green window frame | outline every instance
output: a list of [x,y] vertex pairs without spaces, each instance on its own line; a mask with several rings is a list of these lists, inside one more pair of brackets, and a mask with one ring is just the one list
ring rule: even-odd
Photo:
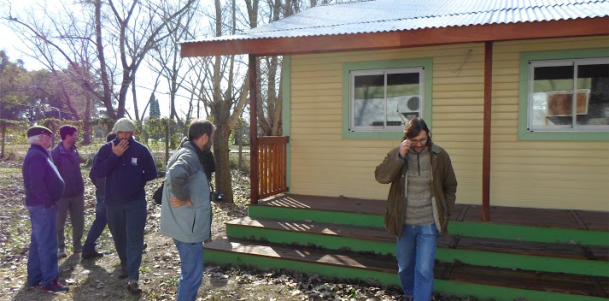
[[402,72],[419,72],[420,95],[416,95],[422,98],[420,111],[427,124],[431,128],[432,91],[431,87],[432,83],[433,73],[432,69],[433,63],[432,59],[423,59],[393,60],[350,63],[344,63],[343,68],[342,91],[343,95],[342,118],[342,139],[381,139],[396,140],[401,138],[403,134],[403,125],[399,126],[391,126],[381,129],[375,129],[370,127],[360,126],[352,126],[354,118],[354,76],[358,76],[370,74],[384,75],[385,84],[384,101],[387,106],[387,93],[386,91],[387,75]]
[[[541,126],[535,125],[534,105],[536,96],[533,79],[536,68],[553,67],[566,67],[573,66],[575,71],[577,66],[593,63],[603,62],[609,58],[609,48],[600,48],[598,49],[568,50],[560,51],[531,52],[521,53],[520,58],[519,77],[519,100],[518,133],[519,140],[562,141],[609,141],[609,126],[598,126],[578,125],[574,122],[570,125],[564,126]],[[583,94],[588,95],[589,90],[578,88],[577,71],[572,78],[573,85],[564,93],[571,93],[572,98],[576,95]],[[577,114],[570,113],[574,121]],[[578,93],[573,93],[574,89]]]

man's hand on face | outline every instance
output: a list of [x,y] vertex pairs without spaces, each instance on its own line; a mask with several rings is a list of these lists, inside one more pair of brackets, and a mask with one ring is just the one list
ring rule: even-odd
[[401,157],[404,158],[406,157],[406,154],[411,147],[412,143],[413,142],[409,140],[406,140],[402,141],[399,148],[399,152]]
[[119,157],[128,149],[129,145],[128,141],[126,140],[121,140],[118,145],[115,145],[113,140],[112,145],[112,151],[115,155]]

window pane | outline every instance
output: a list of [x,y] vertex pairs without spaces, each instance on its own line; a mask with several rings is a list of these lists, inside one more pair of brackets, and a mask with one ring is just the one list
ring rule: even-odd
[[384,127],[384,75],[375,75],[355,76],[354,81],[354,126],[377,126]]
[[533,103],[531,124],[533,128],[550,128],[554,126],[572,126],[572,111],[573,75],[574,66],[553,66],[551,67],[538,67],[534,68],[533,97]]
[[576,119],[577,125],[609,125],[609,64],[595,64],[593,65],[582,65],[578,66],[577,75],[578,80],[577,84],[578,90],[577,111],[577,115]]
[[403,126],[410,119],[420,117],[421,107],[420,87],[419,78],[419,72],[415,73],[387,74],[387,119],[388,126]]

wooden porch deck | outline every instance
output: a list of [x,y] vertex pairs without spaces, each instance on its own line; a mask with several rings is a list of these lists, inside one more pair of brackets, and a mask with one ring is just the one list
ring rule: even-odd
[[[609,297],[609,212],[498,207],[491,207],[491,222],[482,222],[480,206],[456,204],[451,216],[448,234],[439,239],[436,253],[435,278],[437,291],[460,296],[474,296],[482,300],[490,298],[503,301],[527,299],[533,301],[601,301]],[[383,217],[386,201],[351,198],[284,194],[265,199],[249,207],[249,216],[226,222],[226,237],[206,244],[206,261],[221,264],[252,265],[262,269],[286,269],[344,279],[373,279],[384,285],[397,285],[395,250],[395,237],[383,230]]]
[[[515,225],[582,230],[609,231],[609,211],[593,211],[525,208],[490,206],[490,213],[491,219],[489,224],[496,224]],[[259,201],[258,205],[263,206],[340,212],[379,215],[383,216],[385,209],[385,201],[380,200],[362,199],[342,197],[331,197],[290,194],[282,194]],[[470,222],[483,222],[481,216],[481,206],[460,204],[455,204],[451,216],[451,221]]]

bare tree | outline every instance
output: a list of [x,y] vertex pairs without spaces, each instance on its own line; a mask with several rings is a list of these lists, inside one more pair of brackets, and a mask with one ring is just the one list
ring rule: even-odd
[[[166,21],[180,17],[196,4],[198,0],[179,0],[177,5],[168,6],[169,0],[147,1],[82,0],[75,5],[79,8],[79,13],[74,13],[75,7],[66,7],[63,2],[58,12],[53,12],[42,6],[37,13],[32,10],[25,11],[22,15],[15,15],[9,10],[8,15],[0,17],[7,22],[30,48],[33,53],[32,57],[40,61],[52,70],[65,63],[77,70],[80,63],[84,62],[93,78],[87,77],[80,73],[76,80],[90,93],[94,101],[102,102],[108,117],[115,119],[125,116],[127,95],[130,86],[134,84],[136,73],[147,54],[171,33]],[[134,108],[137,120],[139,115],[136,98],[134,101]],[[40,13],[45,14],[44,18],[40,18]]]
[[[209,58],[193,58],[193,65],[201,66],[200,70],[196,67],[191,78],[189,87],[204,105],[206,111],[216,126],[216,130],[213,142],[213,148],[216,161],[216,170],[215,181],[217,190],[225,195],[225,199],[229,202],[233,202],[232,185],[229,164],[229,137],[246,105],[249,87],[245,69],[245,64],[235,56],[217,56]],[[227,7],[223,8],[219,0],[214,0],[213,22],[214,36],[222,36],[224,32],[235,35],[237,28],[237,11],[236,0],[229,1]]]
[[[185,120],[182,120],[177,112],[176,99],[178,91],[182,88],[185,83],[185,75],[195,66],[191,64],[186,64],[187,60],[182,59],[179,52],[179,42],[184,40],[193,38],[196,32],[196,28],[191,27],[191,23],[198,11],[192,9],[175,18],[167,18],[167,28],[169,33],[168,38],[161,42],[154,49],[153,53],[150,58],[152,62],[149,65],[150,69],[162,76],[166,81],[169,91],[169,95],[171,107],[170,114],[170,119],[175,119],[182,128],[188,119],[189,121],[192,112],[194,95],[191,96],[188,111]],[[171,11],[171,9],[166,8],[165,11]]]

